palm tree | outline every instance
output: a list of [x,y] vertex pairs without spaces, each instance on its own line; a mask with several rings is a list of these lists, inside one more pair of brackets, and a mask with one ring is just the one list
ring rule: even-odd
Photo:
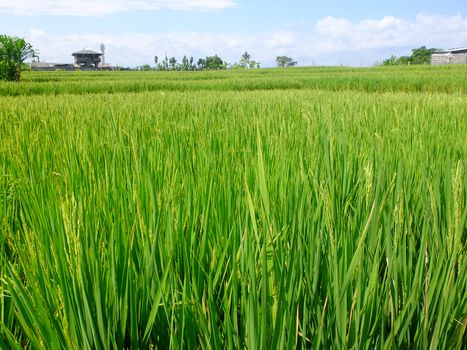
[[4,35],[0,35],[0,79],[12,81],[19,81],[20,79],[22,67],[25,61],[30,58],[37,57],[38,53],[32,46],[32,45],[21,38]]
[[177,62],[176,58],[175,57],[171,57],[169,60],[170,65],[173,71],[174,70],[175,70]]
[[195,70],[194,59],[191,55],[189,63],[190,68],[188,69],[190,70]]
[[259,69],[260,67],[260,62],[254,61],[256,60],[251,60],[249,63],[249,68],[251,69],[255,69],[255,68]]
[[239,63],[241,64],[239,65],[245,68],[249,68],[250,66],[250,62],[251,56],[246,50],[243,55],[242,55]]

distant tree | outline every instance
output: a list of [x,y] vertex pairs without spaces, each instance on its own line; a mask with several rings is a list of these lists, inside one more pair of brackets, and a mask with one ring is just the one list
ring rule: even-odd
[[145,65],[141,65],[139,68],[140,71],[149,71],[151,70],[151,66],[148,64],[143,64]]
[[195,70],[194,59],[191,55],[189,62],[189,68],[190,66],[189,70]]
[[201,70],[205,69],[206,64],[206,60],[201,58],[199,58],[197,64],[198,69]]
[[181,70],[186,71],[188,71],[190,67],[189,66],[189,61],[186,55],[184,55],[182,59],[182,61]]
[[249,64],[249,68],[252,69],[259,69],[261,64],[258,62],[254,60],[251,60]]
[[298,63],[291,58],[287,56],[277,56],[276,59],[276,63],[277,67],[283,68],[288,67],[292,67],[296,65]]
[[32,45],[21,38],[4,35],[0,35],[0,80],[19,81],[21,76],[21,71],[23,70],[25,61],[30,58],[37,57],[37,51],[32,46]]
[[[167,58],[167,55],[160,64],[156,55],[155,59],[156,67],[155,69],[159,71],[168,70],[186,71],[203,70],[213,70],[226,69],[227,63],[223,61],[220,57],[216,55],[212,56],[208,56],[204,58],[199,59],[196,65],[193,57],[188,58],[185,54],[182,59],[180,64],[177,64],[177,60],[175,57]],[[141,69],[141,67],[138,68]]]
[[216,55],[212,56],[207,56],[205,60],[205,66],[204,68],[208,70],[217,70],[226,69],[227,64],[218,56]]
[[411,64],[430,64],[431,60],[431,55],[437,50],[434,48],[428,49],[424,46],[421,47],[416,49],[412,50],[411,60]]
[[243,55],[242,55],[240,59],[239,64],[241,67],[248,68],[250,67],[250,62],[251,56],[246,50]]
[[410,56],[400,56],[402,57],[398,58],[398,64],[403,65],[408,65],[412,64],[412,61]]
[[171,57],[169,60],[169,63],[172,70],[175,70],[177,65],[177,61],[175,57]]
[[169,61],[167,57],[167,55],[164,57],[161,62],[158,56],[154,56],[155,70],[160,71],[165,71],[169,70]]
[[391,55],[391,56],[383,61],[383,65],[397,65],[399,64],[398,57],[394,55]]

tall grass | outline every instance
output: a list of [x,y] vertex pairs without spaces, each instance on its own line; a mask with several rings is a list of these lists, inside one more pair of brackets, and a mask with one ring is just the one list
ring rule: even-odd
[[465,342],[467,320],[466,201],[467,111],[465,94],[392,92],[379,94],[305,90],[152,92],[0,98],[0,220],[2,231],[0,242],[0,348],[78,349],[149,348],[367,348],[461,348]]

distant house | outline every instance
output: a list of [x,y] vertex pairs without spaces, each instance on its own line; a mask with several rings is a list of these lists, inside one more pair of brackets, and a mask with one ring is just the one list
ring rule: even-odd
[[87,48],[80,51],[76,52],[72,54],[75,60],[75,65],[79,67],[80,68],[98,68],[100,63],[101,63],[101,57],[103,53],[96,52],[90,49],[87,49]]
[[434,52],[431,57],[431,65],[457,64],[467,64],[467,48],[457,48],[459,49],[439,50]]
[[80,51],[75,52],[71,55],[74,57],[74,63],[58,63],[36,62],[29,63],[32,70],[44,71],[67,70],[65,71],[84,70],[112,70],[114,69],[111,64],[101,64],[101,58],[104,53],[96,52],[87,48]]

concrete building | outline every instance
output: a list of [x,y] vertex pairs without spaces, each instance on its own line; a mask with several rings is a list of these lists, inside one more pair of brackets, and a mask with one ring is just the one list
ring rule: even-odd
[[431,65],[457,64],[467,64],[467,48],[457,48],[459,49],[440,50],[433,53],[431,57]]

